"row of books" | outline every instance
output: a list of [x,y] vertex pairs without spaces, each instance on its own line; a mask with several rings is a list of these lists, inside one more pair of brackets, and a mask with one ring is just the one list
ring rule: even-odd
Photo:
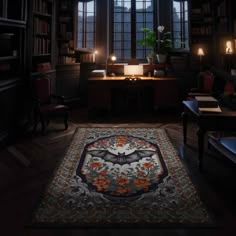
[[192,30],[192,34],[195,35],[211,35],[212,33],[212,26],[203,26],[199,27],[193,27]]
[[52,67],[50,62],[46,62],[42,63],[38,63],[37,66],[36,70],[39,72],[44,72],[49,71],[53,68]]
[[50,49],[51,43],[52,42],[48,39],[43,38],[39,37],[35,37],[34,40],[34,44],[33,53],[34,55],[47,54],[51,53],[51,47]]
[[35,34],[39,33],[43,33],[48,34],[50,31],[50,23],[49,25],[48,21],[43,20],[37,17],[35,17],[34,20],[34,26],[33,24],[34,32]]
[[75,63],[75,58],[74,57],[64,56],[59,56],[58,60],[58,64],[70,64]]

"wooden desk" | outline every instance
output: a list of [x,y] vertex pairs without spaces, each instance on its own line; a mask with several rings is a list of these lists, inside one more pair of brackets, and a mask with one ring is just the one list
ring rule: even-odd
[[232,131],[236,130],[236,111],[233,111],[229,109],[221,107],[222,111],[221,113],[208,113],[204,112],[204,113],[198,111],[198,105],[196,101],[183,101],[184,109],[184,111],[182,115],[183,126],[183,130],[184,144],[188,143],[187,142],[187,130],[188,118],[189,114],[193,115],[196,118],[198,127],[199,128],[197,132],[198,138],[198,151],[199,165],[199,169],[202,170],[204,150],[204,138],[207,131]]
[[176,78],[166,78],[144,77],[140,77],[140,80],[136,80],[128,81],[130,80],[125,80],[125,76],[119,76],[111,77],[108,76],[104,77],[93,77],[89,78],[88,83],[88,106],[89,110],[94,109],[103,109],[108,111],[112,110],[112,97],[114,97],[117,90],[117,96],[120,96],[120,100],[123,98],[122,91],[127,91],[127,89],[133,90],[143,95],[139,99],[141,100],[139,105],[142,104],[143,100],[148,96],[149,92],[152,93],[152,103],[153,109],[157,109],[163,107],[176,107],[178,100],[178,89],[177,82]]

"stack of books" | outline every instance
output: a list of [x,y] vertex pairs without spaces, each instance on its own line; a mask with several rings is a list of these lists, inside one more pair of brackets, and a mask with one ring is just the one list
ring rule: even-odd
[[104,70],[94,70],[90,73],[90,77],[105,77],[106,75],[106,71]]
[[198,104],[199,110],[205,112],[221,112],[221,110],[219,106],[218,100],[211,96],[195,96],[195,98]]

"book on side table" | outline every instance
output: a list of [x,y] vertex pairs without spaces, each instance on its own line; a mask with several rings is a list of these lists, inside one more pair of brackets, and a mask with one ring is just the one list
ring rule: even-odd
[[206,112],[221,112],[221,108],[219,107],[218,100],[211,96],[196,96],[195,98],[198,103],[199,111]]

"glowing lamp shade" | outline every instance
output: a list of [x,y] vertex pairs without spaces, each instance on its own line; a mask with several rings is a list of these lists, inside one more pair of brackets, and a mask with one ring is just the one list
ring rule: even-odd
[[225,53],[228,54],[232,54],[233,52],[233,46],[232,41],[228,40],[227,42],[226,40],[226,44]]
[[117,59],[116,56],[111,56],[111,60],[113,64]]
[[198,48],[197,55],[200,56],[200,57],[205,55],[204,50],[202,48]]
[[133,76],[139,75],[143,75],[143,66],[141,65],[125,65],[124,68],[124,75]]

